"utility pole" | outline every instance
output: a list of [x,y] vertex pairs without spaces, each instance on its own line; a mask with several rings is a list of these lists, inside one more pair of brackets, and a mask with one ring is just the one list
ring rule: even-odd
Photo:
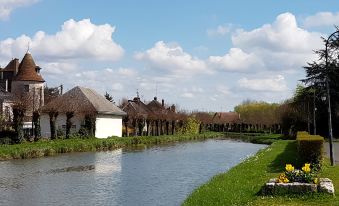
[[313,131],[313,135],[316,135],[317,132],[316,131],[317,127],[316,129],[316,113],[317,107],[316,109],[316,104],[315,97],[316,99],[315,92],[315,87],[313,90],[313,124],[314,126]]

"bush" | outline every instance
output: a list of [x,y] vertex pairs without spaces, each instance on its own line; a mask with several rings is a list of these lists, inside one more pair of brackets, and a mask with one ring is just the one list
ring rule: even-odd
[[196,120],[198,119],[192,118],[191,117],[189,118],[185,121],[183,126],[182,131],[178,131],[179,133],[181,132],[181,134],[199,134],[200,121]]
[[297,134],[297,138],[298,152],[300,159],[304,162],[306,162],[314,164],[319,164],[322,158],[324,139],[324,138],[318,135],[310,135],[306,132],[298,132]]

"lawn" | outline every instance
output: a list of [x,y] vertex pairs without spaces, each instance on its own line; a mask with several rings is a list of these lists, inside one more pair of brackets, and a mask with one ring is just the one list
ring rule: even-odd
[[[286,163],[290,163],[299,167],[303,164],[298,161],[296,151],[296,142],[292,140],[278,140],[269,147],[259,152],[254,156],[241,163],[227,172],[214,177],[208,182],[195,190],[186,200],[183,205],[255,205],[335,205],[339,205],[339,198],[322,194],[309,195],[270,197],[264,197],[260,195],[261,188],[268,179],[279,176],[277,175],[283,171]],[[339,167],[330,167],[327,160],[326,160],[320,175],[322,177],[328,177],[332,179],[334,183],[336,191],[336,195],[339,195]]]

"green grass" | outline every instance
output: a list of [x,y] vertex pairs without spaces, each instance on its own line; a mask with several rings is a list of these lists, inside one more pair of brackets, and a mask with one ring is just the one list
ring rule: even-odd
[[72,139],[43,140],[38,141],[33,143],[27,142],[21,144],[9,145],[0,145],[0,160],[19,159],[33,158],[54,155],[58,153],[76,152],[93,151],[98,151],[113,150],[119,148],[126,147],[141,146],[148,146],[195,140],[202,140],[210,138],[222,137],[224,135],[222,133],[214,132],[207,132],[202,134],[186,135],[168,135],[164,136],[132,137],[125,137],[121,138],[117,137],[113,137],[105,139],[92,138],[84,139],[80,139],[76,138]]
[[[254,156],[241,163],[227,172],[214,177],[208,182],[195,190],[185,201],[182,205],[242,205],[298,205],[339,205],[339,199],[330,195],[320,194],[306,195],[284,196],[273,197],[261,196],[260,193],[261,188],[270,178],[277,177],[284,169],[285,163],[290,163],[298,167],[300,167],[302,163],[297,159],[296,142],[289,140],[277,140],[269,147],[260,151]],[[339,167],[330,167],[326,161],[320,174],[321,177],[328,177],[333,180],[337,195],[339,195]]]

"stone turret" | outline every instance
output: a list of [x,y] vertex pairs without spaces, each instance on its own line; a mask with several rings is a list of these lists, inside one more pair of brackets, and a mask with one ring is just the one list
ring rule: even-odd
[[26,53],[24,57],[19,65],[17,74],[13,78],[11,86],[11,91],[14,95],[19,96],[25,96],[30,98],[30,106],[27,110],[32,110],[32,109],[36,110],[44,105],[44,83],[45,81],[39,73],[40,69],[35,63],[33,58],[30,53]]

